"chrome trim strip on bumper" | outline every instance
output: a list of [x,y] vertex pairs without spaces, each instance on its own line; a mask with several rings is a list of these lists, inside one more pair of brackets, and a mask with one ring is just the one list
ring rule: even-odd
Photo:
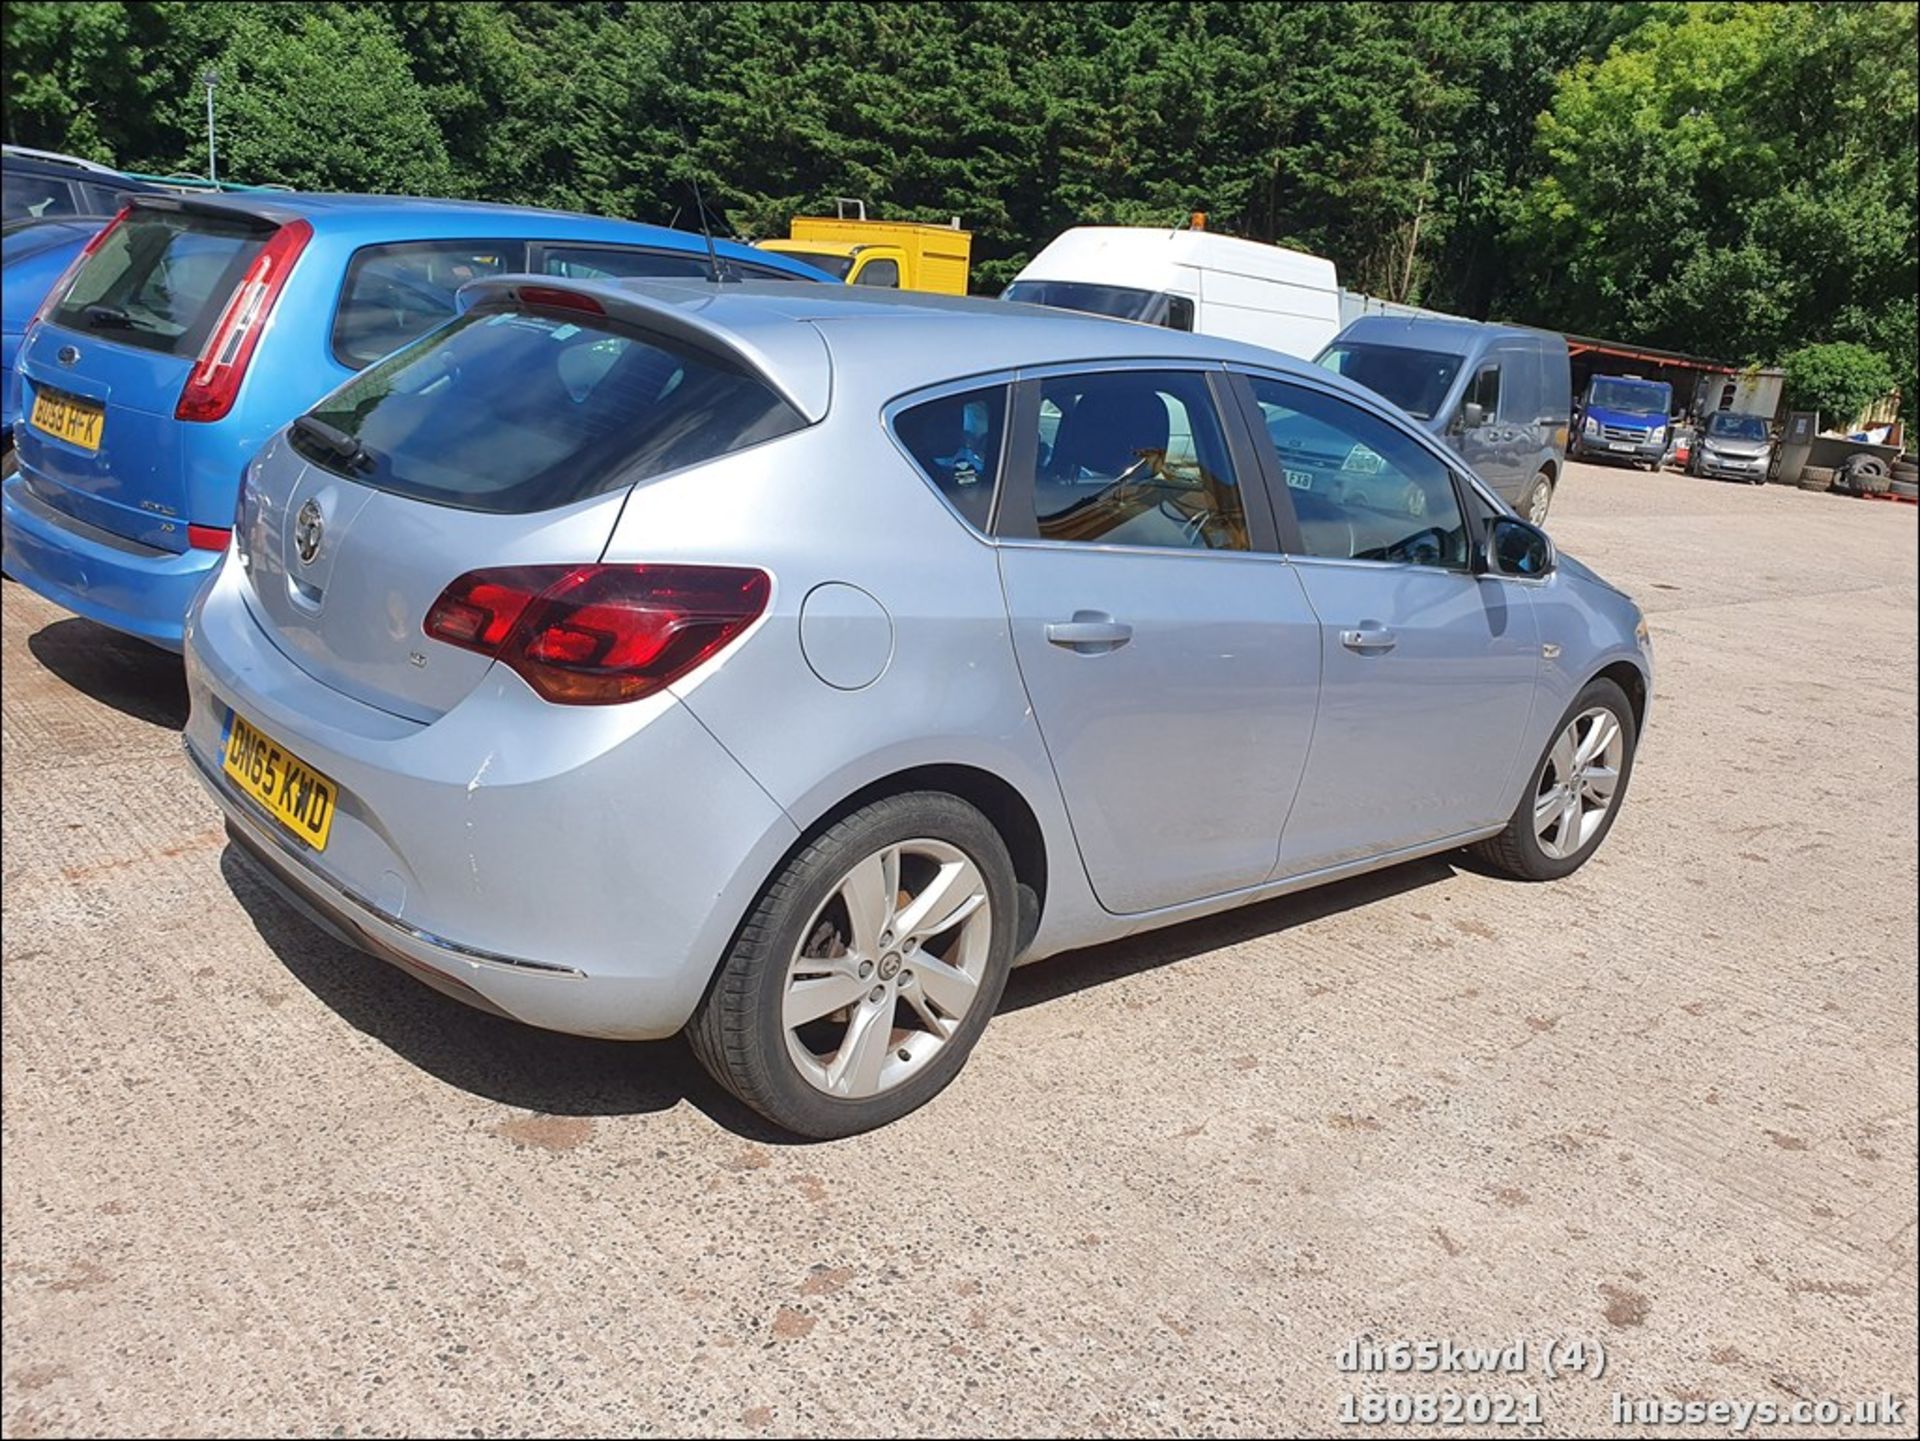
[[349,917],[357,926],[372,923],[396,932],[413,942],[457,960],[502,967],[518,973],[584,981],[586,973],[569,966],[502,955],[460,943],[416,927],[384,911],[366,897],[323,876],[290,840],[259,824],[232,803],[232,795],[216,773],[183,736],[183,748],[202,781],[221,804],[230,821],[242,827],[257,846],[271,845],[285,860],[294,863],[317,899],[340,901],[364,913],[364,921]]

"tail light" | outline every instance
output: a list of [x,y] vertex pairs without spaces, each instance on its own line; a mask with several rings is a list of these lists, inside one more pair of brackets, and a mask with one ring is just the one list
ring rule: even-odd
[[189,523],[187,530],[189,547],[198,550],[225,551],[233,533],[228,529]]
[[249,362],[294,265],[313,234],[310,223],[296,219],[280,227],[253,258],[201,352],[176,404],[175,418],[186,421],[210,422],[223,418],[231,411]]
[[639,699],[665,688],[732,642],[766,609],[770,578],[758,569],[708,566],[588,564],[497,568],[468,572],[449,584],[429,610],[423,626],[428,637],[491,656],[513,668],[545,700],[565,704],[613,704]]
[[80,270],[102,246],[108,238],[128,217],[131,207],[123,207],[110,221],[92,236],[50,289],[29,324],[29,329],[48,319],[64,300]]

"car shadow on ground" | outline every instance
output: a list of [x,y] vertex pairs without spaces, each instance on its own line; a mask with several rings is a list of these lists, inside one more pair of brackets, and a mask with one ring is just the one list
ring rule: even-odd
[[27,648],[45,669],[70,686],[97,701],[144,723],[177,731],[183,729],[188,717],[188,696],[181,657],[80,617],[72,617],[50,623],[27,637]]
[[[482,1012],[442,995],[390,965],[337,941],[285,902],[245,853],[229,842],[220,860],[223,877],[261,936],[290,974],[346,1022],[448,1085],[506,1105],[554,1116],[620,1116],[664,1111],[684,1100],[733,1134],[769,1145],[810,1144],[771,1126],[713,1083],[680,1039],[657,1042],[602,1041],[545,1031]],[[1449,878],[1456,870],[1445,858],[1427,858],[1317,889],[1095,947],[1068,952],[1013,973],[1001,1011],[1019,1010],[1314,921]]]

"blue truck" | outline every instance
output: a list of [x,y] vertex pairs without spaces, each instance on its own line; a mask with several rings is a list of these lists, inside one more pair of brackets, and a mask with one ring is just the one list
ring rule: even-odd
[[1668,448],[1672,390],[1667,383],[1628,376],[1592,375],[1576,406],[1569,453],[1582,460],[1626,461],[1650,470],[1658,468]]

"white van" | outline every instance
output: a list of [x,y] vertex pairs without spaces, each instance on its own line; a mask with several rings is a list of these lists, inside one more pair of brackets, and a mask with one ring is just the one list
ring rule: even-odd
[[1247,342],[1308,360],[1316,356],[1340,329],[1340,293],[1335,265],[1329,260],[1276,246],[1199,230],[1168,230],[1127,227],[1075,227],[1058,236],[1031,261],[1002,295],[1004,299],[1092,312]]

